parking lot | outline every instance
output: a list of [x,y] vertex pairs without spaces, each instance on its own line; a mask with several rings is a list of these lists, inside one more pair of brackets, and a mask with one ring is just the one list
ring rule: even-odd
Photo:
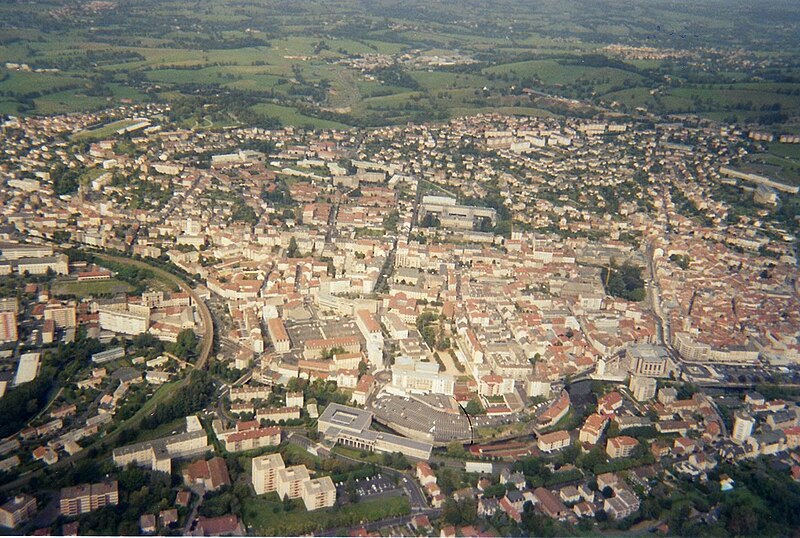
[[290,338],[293,343],[297,342],[301,343],[309,340],[355,336],[359,337],[360,333],[354,321],[346,320],[338,321],[336,320],[310,320],[306,321],[294,322],[287,324],[287,328]]
[[[373,477],[360,479],[356,479],[356,491],[360,498],[375,496],[379,496],[396,492],[402,492],[402,488],[396,486],[392,479],[379,473]],[[335,483],[337,491],[337,500],[346,502],[348,497],[345,481]]]

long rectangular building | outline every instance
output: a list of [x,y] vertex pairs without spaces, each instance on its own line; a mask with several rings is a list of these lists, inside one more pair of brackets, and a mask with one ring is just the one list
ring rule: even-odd
[[125,446],[113,450],[113,460],[116,465],[124,467],[131,463],[150,469],[171,473],[171,459],[176,458],[184,458],[203,454],[213,448],[208,443],[207,435],[204,429],[200,429],[166,437]]

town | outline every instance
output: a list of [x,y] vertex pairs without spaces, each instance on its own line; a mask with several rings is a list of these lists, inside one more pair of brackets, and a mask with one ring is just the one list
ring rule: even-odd
[[[743,168],[741,158],[757,150],[765,134],[729,128],[701,118],[592,120],[483,114],[442,122],[378,128],[371,131],[239,128],[205,132],[177,127],[169,121],[169,105],[128,105],[95,113],[9,118],[3,123],[0,334],[0,406],[3,410],[0,524],[19,533],[94,534],[472,536],[570,533],[569,528],[692,534],[719,524],[733,534],[755,534],[768,523],[752,495],[758,481],[775,499],[800,479],[799,369],[800,299],[797,277],[797,215],[787,211],[799,187]],[[797,513],[771,523],[796,528]]]

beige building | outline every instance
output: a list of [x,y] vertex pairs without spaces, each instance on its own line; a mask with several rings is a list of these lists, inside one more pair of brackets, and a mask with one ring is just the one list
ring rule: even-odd
[[639,444],[636,439],[628,436],[621,436],[609,439],[607,442],[606,452],[610,458],[623,458],[630,457]]
[[635,399],[641,402],[651,400],[656,396],[657,384],[656,379],[644,376],[632,375],[629,383],[629,387]]
[[136,335],[147,332],[149,327],[150,318],[149,311],[146,307],[142,307],[135,309],[127,305],[125,309],[105,308],[98,309],[99,317],[99,321],[101,329],[121,334]]
[[291,341],[284,325],[283,321],[279,318],[271,318],[267,323],[268,334],[275,350],[278,353],[285,353],[289,351],[291,347]]
[[0,342],[16,342],[18,339],[17,320],[17,316],[16,312],[7,311],[5,312],[0,312]]
[[309,480],[303,484],[302,497],[305,506],[308,511],[331,507],[336,503],[336,489],[332,480],[328,475],[321,478]]
[[44,311],[44,320],[53,320],[56,326],[60,328],[72,328],[76,327],[76,306],[73,304],[64,305],[58,304],[54,304],[50,305],[47,305]]
[[252,482],[255,492],[259,495],[275,491],[277,491],[278,485],[278,471],[285,469],[285,465],[280,454],[276,453],[253,458],[251,466]]
[[62,488],[60,496],[60,515],[69,517],[87,513],[108,506],[114,506],[118,504],[118,486],[117,481],[108,481],[94,484],[83,484],[66,488]]
[[37,502],[35,497],[24,494],[19,494],[1,506],[0,507],[0,526],[12,529],[25,522],[37,511]]
[[288,498],[291,499],[301,498],[303,495],[303,483],[310,480],[307,468],[301,465],[278,469],[277,477],[278,475],[277,492],[282,499]]
[[755,419],[745,411],[739,410],[734,413],[734,418],[733,429],[731,436],[734,441],[738,443],[743,443],[752,436],[753,428],[755,424]]
[[43,275],[47,274],[48,269],[59,275],[65,275],[69,273],[68,262],[68,256],[61,254],[57,254],[53,256],[34,258],[22,258],[16,261],[17,271],[21,274],[27,272],[32,275]]
[[571,440],[569,432],[561,430],[541,435],[538,440],[538,448],[544,452],[550,452],[570,446]]
[[189,457],[203,454],[212,449],[208,444],[207,433],[201,429],[118,448],[113,451],[113,461],[117,466],[124,467],[131,463],[154,470],[171,473],[171,459]]
[[229,434],[224,437],[225,447],[228,452],[237,452],[278,445],[281,441],[281,429],[274,426],[273,427],[257,428],[234,432]]

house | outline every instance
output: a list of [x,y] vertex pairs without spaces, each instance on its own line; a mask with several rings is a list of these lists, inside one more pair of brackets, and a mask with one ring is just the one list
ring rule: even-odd
[[32,453],[32,455],[35,460],[42,461],[48,465],[52,465],[58,461],[58,456],[56,452],[49,447],[40,446],[35,449]]
[[512,519],[518,523],[520,523],[522,519],[521,512],[512,505],[506,497],[500,498],[499,504],[500,508]]
[[577,487],[573,485],[569,485],[562,488],[559,493],[561,500],[565,503],[571,504],[576,503],[582,500],[582,496]]
[[640,505],[639,499],[633,492],[626,488],[620,488],[615,492],[615,496],[604,500],[604,509],[610,519],[623,519],[629,516],[638,510]]
[[416,465],[416,475],[420,483],[423,487],[431,483],[436,483],[437,479],[431,468],[427,462],[418,462]]
[[605,415],[613,415],[622,405],[622,397],[619,392],[613,391],[599,398],[597,405],[598,414]]
[[505,484],[510,483],[517,487],[517,489],[524,489],[526,486],[526,480],[524,474],[520,472],[512,472],[507,468],[502,468],[500,475],[500,484]]
[[586,518],[590,518],[595,516],[595,511],[594,507],[592,503],[585,501],[583,501],[578,503],[573,506],[573,510],[577,517]]
[[550,491],[542,487],[534,489],[534,497],[536,501],[536,506],[546,515],[554,519],[562,520],[566,518],[569,510],[559,498]]
[[664,457],[668,456],[671,451],[671,447],[667,442],[663,441],[653,441],[650,446],[650,451],[651,453],[657,461]]
[[191,499],[191,492],[183,490],[177,493],[175,503],[176,506],[184,507],[188,507],[190,503]]
[[493,516],[497,511],[500,507],[498,499],[494,498],[489,498],[483,497],[479,499],[477,509],[477,514],[481,517],[487,518]]
[[522,511],[525,500],[523,494],[518,490],[508,490],[504,497],[517,511]]
[[419,532],[425,532],[432,528],[428,516],[423,514],[412,517],[411,524],[414,529]]
[[173,508],[172,509],[162,510],[159,514],[159,521],[162,528],[167,528],[171,526],[179,521],[179,517],[177,509]]
[[199,460],[192,463],[185,469],[183,475],[185,483],[190,486],[196,484],[202,485],[206,491],[214,491],[224,486],[230,485],[231,483],[225,460],[219,456],[207,461],[203,460]]
[[152,514],[142,514],[139,519],[139,526],[142,533],[146,534],[150,534],[155,533],[157,529],[156,522],[156,516]]
[[208,518],[202,516],[198,518],[194,533],[195,536],[243,536],[246,531],[236,515],[223,515],[223,516]]
[[673,451],[678,455],[685,455],[693,453],[699,449],[698,443],[694,440],[687,437],[679,437],[674,440]]

